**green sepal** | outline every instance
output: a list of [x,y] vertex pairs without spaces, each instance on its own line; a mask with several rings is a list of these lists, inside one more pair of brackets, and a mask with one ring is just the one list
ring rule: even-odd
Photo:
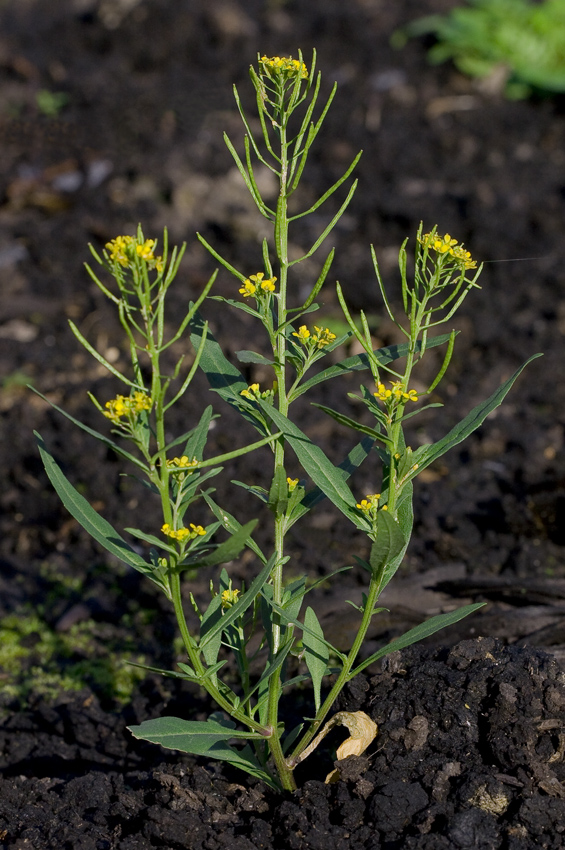
[[69,512],[90,535],[108,551],[124,563],[132,567],[152,580],[169,598],[169,589],[165,579],[157,574],[154,566],[146,561],[135,551],[131,547],[105,519],[100,516],[88,502],[67,479],[47,448],[39,432],[34,432],[38,443],[39,450],[47,475],[63,504]]
[[381,658],[391,653],[405,648],[430,636],[442,629],[459,621],[482,607],[487,603],[474,603],[460,608],[448,613],[437,615],[410,630],[400,637],[393,640],[366,659],[348,674],[348,680],[353,679],[356,675]]

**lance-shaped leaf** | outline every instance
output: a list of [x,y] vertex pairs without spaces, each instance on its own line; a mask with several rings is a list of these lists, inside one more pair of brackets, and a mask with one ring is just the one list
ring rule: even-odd
[[225,761],[259,778],[275,790],[280,790],[274,780],[261,766],[248,744],[239,750],[229,744],[229,739],[263,739],[259,733],[240,731],[230,727],[227,721],[221,724],[211,719],[203,722],[197,721],[189,721],[174,717],[162,717],[143,722],[139,725],[128,727],[134,737],[194,755]]
[[216,639],[218,635],[244,613],[254,600],[269,577],[274,564],[275,559],[273,556],[266,564],[251,584],[248,590],[241,596],[236,604],[222,613],[220,617],[210,618],[210,622],[204,625],[205,616],[201,624],[201,635],[200,646],[204,647],[210,642]]
[[[242,525],[228,512],[215,503],[208,493],[203,493],[204,498],[212,512],[221,523],[225,530],[234,533],[243,527]],[[253,539],[250,536],[246,541],[246,545],[258,556],[264,564],[267,559]]]
[[385,510],[379,510],[377,517],[377,535],[370,552],[369,561],[374,579],[378,581],[380,585],[385,576],[387,566],[395,562],[399,555],[404,553],[407,544],[398,522]]
[[163,580],[156,574],[153,566],[147,562],[136,552],[132,548],[104,518],[100,516],[68,480],[47,448],[42,438],[38,433],[34,432],[37,440],[40,453],[47,475],[65,507],[69,512],[91,536],[107,550],[121,561],[145,575],[155,583],[169,596],[169,590]]
[[410,477],[414,477],[433,462],[465,439],[473,432],[480,427],[488,415],[501,404],[516,380],[527,365],[543,354],[539,353],[534,355],[524,362],[520,368],[486,400],[478,405],[443,438],[434,444],[422,446],[413,453],[413,460],[418,465]]
[[84,431],[106,445],[118,454],[134,464],[142,470],[147,471],[148,467],[142,460],[124,449],[118,444],[104,435],[86,425],[50,400],[36,389],[30,386],[29,388],[56,410]]
[[258,520],[253,520],[241,527],[231,535],[229,539],[220,544],[214,551],[209,554],[199,556],[197,552],[193,555],[189,552],[180,566],[187,568],[210,566],[229,562],[239,555],[239,554],[245,546],[251,533],[257,524]]
[[312,680],[316,712],[318,712],[321,702],[321,685],[328,666],[329,656],[329,650],[324,640],[323,630],[313,609],[309,607],[305,611],[304,622],[305,628],[303,632],[304,659]]
[[[212,334],[208,330],[202,355],[200,361],[200,366],[206,375],[212,389],[218,392],[223,399],[231,403],[240,403],[240,392],[247,388],[247,383],[241,373],[224,355],[221,347]],[[198,350],[204,330],[205,324],[200,314],[196,313],[191,324],[191,341],[194,347]]]
[[[333,365],[314,376],[299,386],[293,393],[292,399],[297,398],[314,386],[325,381],[353,371],[365,370],[370,368],[368,355],[364,353],[346,359],[340,363]],[[409,346],[408,342],[381,348],[374,351],[374,355],[380,365],[385,365],[408,354]],[[449,342],[450,334],[445,334],[429,339],[425,347],[430,348]],[[417,343],[416,352],[420,351],[422,343]]]
[[432,635],[442,629],[459,621],[482,607],[487,603],[474,603],[457,609],[451,612],[434,616],[423,623],[411,629],[399,638],[395,639],[385,646],[378,650],[349,673],[348,680],[352,679],[366,668],[381,658],[393,652],[403,649]]
[[277,427],[288,441],[295,452],[302,466],[322,492],[356,525],[370,531],[370,526],[358,513],[354,507],[356,500],[344,480],[342,472],[333,465],[320,448],[313,443],[301,430],[282,414],[271,406],[259,401],[260,406],[270,415]]

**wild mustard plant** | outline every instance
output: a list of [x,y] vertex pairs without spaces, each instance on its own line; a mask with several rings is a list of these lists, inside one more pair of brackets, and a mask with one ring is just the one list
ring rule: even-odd
[[[300,58],[261,57],[251,71],[261,132],[257,138],[235,92],[245,131],[243,160],[229,138],[225,140],[256,206],[272,227],[272,240],[264,239],[260,268],[238,270],[200,236],[200,241],[235,279],[232,298],[218,298],[229,309],[246,311],[264,333],[264,351],[238,351],[239,362],[271,368],[270,385],[248,384],[237,367],[227,359],[200,312],[216,277],[216,272],[174,328],[164,315],[168,291],[176,276],[184,248],[169,250],[165,232],[162,250],[139,229],[136,236],[120,236],[108,243],[101,255],[91,247],[94,260],[114,281],[108,285],[89,267],[89,275],[116,307],[129,347],[132,371],[126,375],[105,359],[71,323],[78,339],[128,391],[109,400],[91,399],[111,427],[113,438],[70,419],[125,458],[148,483],[155,507],[145,530],[125,529],[146,547],[142,556],[70,484],[39,436],[39,448],[49,477],[72,515],[111,553],[152,580],[172,603],[186,654],[177,671],[158,671],[198,684],[210,694],[218,708],[205,722],[162,717],[131,728],[134,735],[172,748],[230,762],[278,789],[295,789],[294,770],[334,725],[344,724],[352,735],[338,751],[340,756],[363,752],[376,734],[376,726],[363,712],[338,712],[323,725],[344,685],[380,658],[421,639],[477,610],[478,603],[432,618],[360,661],[359,654],[382,592],[400,566],[412,532],[412,481],[431,463],[471,433],[504,398],[524,366],[439,441],[413,449],[405,443],[404,422],[427,407],[440,407],[439,402],[422,403],[441,382],[451,359],[456,332],[431,337],[430,333],[450,320],[476,283],[480,270],[468,251],[448,234],[418,230],[413,273],[408,273],[407,240],[402,246],[399,259],[403,313],[399,319],[392,308],[373,249],[374,268],[387,312],[407,339],[401,344],[374,351],[365,313],[358,328],[338,283],[337,292],[350,331],[339,336],[329,327],[307,323],[306,316],[315,311],[335,253],[332,247],[304,303],[298,302],[292,268],[317,252],[350,202],[356,183],[351,184],[336,214],[299,258],[289,259],[289,233],[339,189],[351,175],[359,154],[340,179],[306,210],[289,212],[289,202],[299,185],[309,155],[334,96],[335,87],[315,118],[321,83],[313,58],[310,70]],[[327,497],[368,541],[368,559],[354,559],[367,573],[367,588],[358,601],[359,631],[348,653],[328,642],[312,606],[301,612],[308,589],[305,576],[289,581],[285,576],[288,530]],[[357,370],[369,373],[359,392],[373,424],[367,425],[322,405],[316,407],[363,436],[337,467],[295,422],[295,401],[320,383]],[[212,407],[207,407],[186,433],[167,440],[167,414],[176,404],[191,412],[191,383],[197,369],[203,370],[213,390],[255,428],[260,438],[241,449],[215,457],[205,457]],[[272,546],[265,552],[251,537],[256,521],[243,525],[211,496],[214,490],[202,487],[230,461],[252,451],[263,450],[273,463],[265,482],[236,482],[261,503],[261,522],[272,523]],[[187,571],[229,563],[246,547],[255,553],[257,565],[245,586],[234,587],[226,569],[221,569],[204,604],[190,593],[191,613],[187,615],[181,593],[181,575]],[[282,693],[309,679],[313,694],[313,716],[287,730],[280,708]],[[424,393],[412,384],[412,374],[429,348],[446,346],[442,367]],[[366,459],[381,466],[381,493],[355,494],[346,482]],[[260,194],[254,171],[256,161],[270,169],[280,185],[276,205],[270,205]],[[364,352],[310,373],[313,366],[354,335]],[[163,353],[189,335],[194,353],[189,366],[182,355],[168,374],[163,367]],[[207,502],[211,520],[204,525],[195,522],[192,507],[198,498]],[[292,479],[286,472],[288,450],[294,451],[305,475]],[[251,672],[261,660],[262,673]],[[232,658],[229,676],[223,670]]]

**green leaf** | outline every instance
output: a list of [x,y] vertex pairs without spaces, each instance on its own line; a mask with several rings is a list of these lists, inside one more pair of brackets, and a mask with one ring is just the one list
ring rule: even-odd
[[400,553],[404,553],[407,544],[398,522],[386,510],[380,510],[377,516],[377,536],[371,547],[369,559],[373,577],[380,583],[384,577],[384,569],[396,560]]
[[285,513],[288,502],[288,486],[286,472],[283,466],[279,464],[276,466],[269,492],[268,501],[269,507],[276,517],[280,517]]
[[[237,402],[239,407],[241,389],[247,389],[247,383],[237,368],[231,364],[224,355],[221,347],[211,333],[208,331],[202,356],[200,362],[200,366],[206,375],[212,389],[218,392],[223,399],[231,403]],[[196,313],[191,324],[191,341],[196,350],[199,347],[205,324],[200,314]]]
[[125,564],[132,567],[149,578],[156,584],[169,596],[169,590],[165,582],[156,574],[153,566],[147,562],[136,552],[131,547],[106,520],[99,515],[67,479],[47,448],[40,434],[34,432],[37,440],[40,453],[47,474],[65,507],[69,512],[91,536],[107,550]]
[[274,361],[268,359],[262,355],[253,351],[247,350],[240,350],[235,352],[238,360],[243,363],[251,363],[270,366],[274,366]]
[[221,594],[217,594],[212,599],[200,623],[200,647],[204,656],[206,663],[210,666],[215,664],[221,647],[222,619]]
[[55,404],[31,385],[30,384],[29,388],[56,410],[84,431],[110,448],[118,454],[134,464],[139,468],[147,472],[148,468],[146,464],[138,458],[107,437],[86,425],[79,420],[72,416],[62,408]]
[[375,440],[378,440],[386,444],[393,445],[382,432],[365,425],[347,416],[324,405],[316,403],[312,403],[313,406],[321,410],[331,417],[340,424],[344,425],[352,429],[370,436]]
[[442,439],[431,445],[422,446],[413,453],[414,461],[418,463],[418,468],[414,472],[412,478],[456,445],[460,443],[480,426],[491,412],[500,405],[521,373],[528,364],[543,354],[538,353],[531,357],[503,384],[485,401],[479,404]]
[[210,719],[206,721],[188,721],[174,717],[162,717],[142,722],[140,725],[128,727],[134,737],[194,755],[225,761],[259,778],[275,790],[280,790],[274,780],[261,766],[248,745],[241,749],[234,748],[228,743],[230,739],[263,739],[259,733],[240,731]]
[[393,652],[407,647],[432,635],[442,629],[459,621],[482,607],[487,603],[474,603],[460,608],[448,613],[437,615],[410,630],[400,637],[392,641],[365,660],[349,673],[348,680],[353,679],[356,675],[381,658]]
[[[350,372],[370,369],[368,355],[364,353],[349,358],[324,370],[311,378],[300,386],[293,394],[293,400],[317,384]],[[409,346],[408,342],[381,348],[374,351],[374,355],[381,366],[385,365],[408,354]],[[428,340],[426,347],[430,348],[444,344],[450,340],[450,334],[445,334]],[[417,353],[421,348],[421,343],[418,344],[416,349]]]
[[302,466],[322,492],[358,527],[365,522],[366,530],[370,531],[369,523],[360,518],[354,506],[356,502],[339,469],[334,466],[319,447],[314,444],[299,428],[273,407],[269,407],[263,402],[259,400],[259,404],[266,409],[278,428],[284,435],[295,452]]
[[304,623],[305,629],[303,633],[304,659],[312,680],[314,690],[315,708],[317,713],[321,704],[321,686],[329,662],[329,651],[324,639],[323,630],[313,609],[309,607],[305,611]]
[[260,499],[263,503],[268,504],[268,492],[264,488],[257,486],[252,486],[240,481],[236,480],[232,480],[231,483],[232,483],[246,490],[246,491]]
[[207,437],[211,421],[214,417],[213,407],[210,404],[203,412],[198,424],[192,431],[187,441],[183,454],[191,459],[195,457],[200,461],[203,459],[203,455],[207,440]]
[[[234,533],[243,527],[231,514],[220,507],[207,493],[203,493],[203,497],[213,513],[220,522],[225,530],[229,532]],[[250,536],[246,541],[246,545],[258,556],[263,563],[266,563],[266,558],[259,547]]]
[[[221,638],[221,632],[224,630],[243,614],[254,601],[263,586],[268,579],[272,571],[275,559],[274,555],[266,564],[251,584],[248,590],[241,596],[236,604],[222,613],[220,617],[214,616],[214,620],[209,623],[203,628],[206,615],[203,618],[200,631],[201,637],[200,645],[203,649],[210,642]],[[219,600],[221,605],[221,597],[218,596],[214,598]]]
[[196,553],[192,558],[189,552],[187,557],[180,566],[193,568],[194,567],[213,566],[219,564],[226,563],[234,559],[244,548],[251,533],[257,524],[258,520],[252,520],[233,533],[230,538],[218,546],[212,553],[199,557]]

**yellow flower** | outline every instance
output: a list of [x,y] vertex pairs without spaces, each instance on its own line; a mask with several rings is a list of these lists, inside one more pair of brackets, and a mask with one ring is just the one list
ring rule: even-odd
[[147,239],[143,243],[139,243],[135,237],[127,236],[119,236],[104,245],[109,252],[110,260],[114,261],[125,267],[133,267],[135,263],[135,256],[139,257],[145,261],[152,268],[156,268],[159,273],[163,268],[163,261],[162,257],[155,257],[153,252],[156,244],[156,240]]
[[293,332],[293,336],[297,337],[301,343],[306,344],[308,341],[311,335],[306,325],[299,326],[298,332]]
[[289,57],[272,57],[262,56],[260,60],[264,73],[271,77],[277,76],[290,77],[300,75],[300,79],[308,79],[308,73],[306,65]]
[[105,403],[105,407],[104,416],[115,422],[119,422],[121,418],[128,417],[132,414],[137,414],[145,410],[151,410],[152,404],[152,399],[145,393],[141,391],[135,391],[132,396],[128,397],[121,395]]
[[262,293],[274,292],[275,288],[276,277],[264,279],[265,275],[261,272],[249,276],[249,278],[244,281],[239,291],[244,297],[256,296],[258,290]]
[[457,240],[453,238],[447,232],[442,238],[436,234],[432,236],[432,233],[428,233],[423,236],[419,237],[419,241],[423,246],[434,250],[441,254],[449,254],[456,264],[465,269],[471,269],[476,268],[477,264],[475,260],[473,260],[469,251],[465,251],[463,247],[459,245]]
[[240,394],[246,398],[253,401],[260,396],[260,385],[257,383],[253,383],[255,384],[249,385],[247,389],[241,391]]
[[190,469],[194,468],[198,466],[198,461],[196,457],[189,459],[187,455],[182,455],[184,456],[174,458],[166,461],[166,466],[173,470],[183,470]]
[[180,542],[186,539],[190,536],[190,532],[188,528],[183,527],[176,530],[171,527],[169,523],[165,523],[162,527],[161,530],[164,535],[172,539],[176,540]]
[[238,600],[238,597],[240,593],[240,589],[232,589],[231,586],[227,590],[223,591],[221,595],[221,607],[224,609],[228,609],[234,606]]
[[152,399],[145,393],[141,391],[135,391],[133,395],[130,400],[131,409],[136,412],[140,412],[144,410],[151,410],[152,404]]
[[376,511],[381,494],[377,493],[378,494],[367,494],[365,498],[361,500],[361,502],[356,504],[356,508],[366,513],[370,513]]
[[244,281],[243,286],[239,289],[239,293],[242,294],[244,298],[253,296],[256,292],[256,286],[248,279]]
[[295,490],[299,482],[299,479],[292,479],[289,477],[287,477],[288,490],[290,494],[291,493]]
[[380,382],[377,385],[377,392],[374,393],[374,396],[379,399],[385,401],[389,399],[392,395],[392,391],[385,388],[385,385]]
[[328,328],[323,329],[314,325],[315,335],[312,336],[312,341],[316,346],[319,350],[320,349],[327,345],[328,345],[336,339],[336,334],[332,333]]
[[386,389],[384,384],[379,382],[377,385],[377,391],[373,394],[377,399],[388,402],[393,396],[396,402],[405,401],[418,401],[418,395],[415,389],[411,389],[406,391],[401,381],[390,382],[393,389]]
[[138,256],[147,261],[153,260],[154,258],[153,249],[155,245],[155,240],[148,239],[142,244],[136,244],[136,252]]
[[275,288],[275,283],[278,278],[274,277],[269,279],[263,280],[260,285],[261,289],[266,292],[274,292]]
[[134,240],[132,236],[119,236],[104,245],[110,253],[110,259],[119,263],[126,268],[130,264],[129,247],[133,244]]
[[169,523],[166,523],[162,526],[161,530],[164,535],[170,538],[181,542],[188,539],[192,540],[199,536],[203,536],[206,534],[206,530],[201,526],[190,523],[190,528],[182,527],[179,529],[173,529]]

